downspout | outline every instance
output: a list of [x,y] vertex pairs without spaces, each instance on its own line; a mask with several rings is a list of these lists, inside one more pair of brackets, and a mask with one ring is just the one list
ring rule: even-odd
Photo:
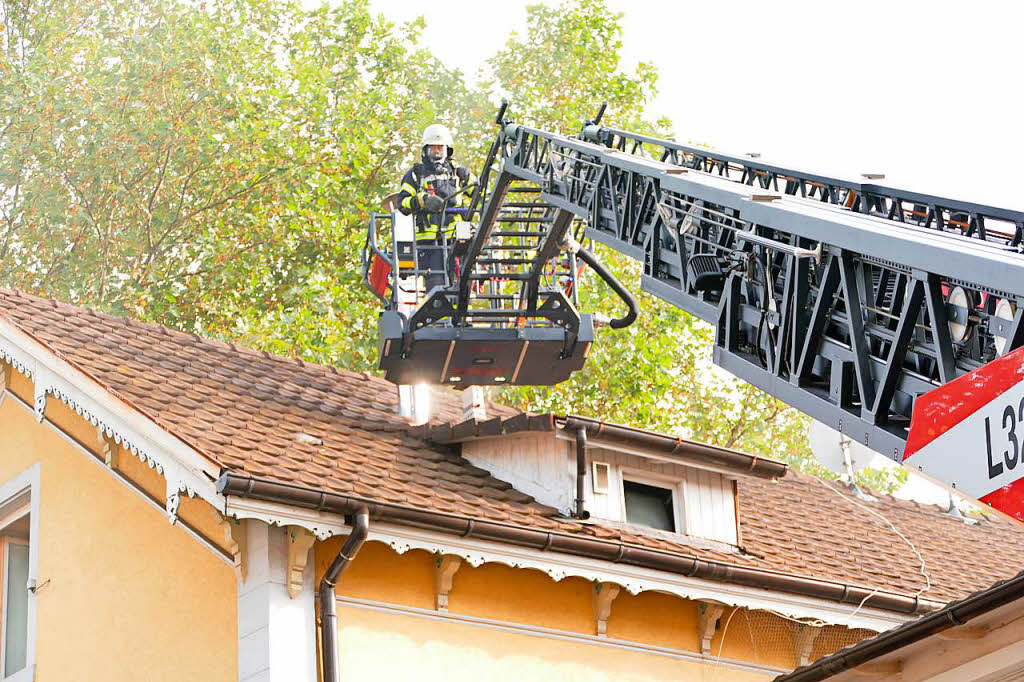
[[578,519],[587,519],[591,515],[584,508],[587,436],[585,427],[580,426],[575,432],[576,460],[576,488],[575,511],[574,516]]
[[353,514],[352,530],[338,554],[327,569],[319,585],[319,595],[321,615],[321,639],[323,682],[340,682],[340,672],[338,664],[338,640],[336,594],[335,589],[340,576],[357,554],[367,538],[369,523],[369,511],[365,505],[359,505]]

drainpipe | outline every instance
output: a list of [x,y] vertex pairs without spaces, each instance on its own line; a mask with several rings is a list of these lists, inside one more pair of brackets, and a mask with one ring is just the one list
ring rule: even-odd
[[586,472],[586,457],[587,439],[586,428],[581,426],[575,430],[576,458],[576,489],[575,512],[574,516],[578,519],[587,519],[591,515],[584,508],[584,496],[585,492],[584,488]]
[[335,587],[341,575],[348,565],[355,557],[367,538],[369,522],[369,511],[365,505],[360,505],[353,514],[352,530],[343,546],[324,574],[319,586],[319,594],[321,614],[321,638],[323,682],[340,682],[340,672],[337,659],[338,649],[337,612]]

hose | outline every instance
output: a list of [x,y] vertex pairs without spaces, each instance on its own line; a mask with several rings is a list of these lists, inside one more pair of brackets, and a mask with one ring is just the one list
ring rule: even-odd
[[582,260],[598,274],[605,282],[626,304],[629,310],[625,316],[609,321],[609,328],[618,329],[627,327],[636,320],[638,312],[638,306],[635,298],[586,248],[580,246],[576,252],[577,257]]

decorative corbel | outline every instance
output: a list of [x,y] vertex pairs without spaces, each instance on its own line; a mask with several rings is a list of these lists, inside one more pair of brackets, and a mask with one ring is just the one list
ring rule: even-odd
[[310,551],[315,541],[315,536],[308,530],[300,526],[290,525],[288,529],[288,553],[287,576],[287,590],[290,597],[295,598],[303,591],[303,576],[308,560]]
[[794,651],[797,662],[797,666],[804,666],[810,664],[814,642],[823,629],[822,627],[805,624],[799,626],[794,638]]
[[169,520],[172,525],[176,524],[178,511],[180,507],[180,493],[179,486],[176,480],[174,482],[170,477],[166,477],[166,502],[165,509]]
[[700,639],[700,650],[701,654],[706,656],[710,654],[712,640],[717,631],[718,625],[724,609],[724,605],[713,602],[700,601],[698,605],[699,622],[698,627]]
[[99,456],[110,469],[119,469],[119,464],[118,460],[119,452],[119,448],[112,436],[108,436],[105,430],[102,426],[97,426],[97,436],[99,443]]
[[234,557],[237,574],[243,584],[247,579],[248,558],[247,543],[247,519],[237,519],[228,517],[225,522],[228,524],[228,530],[234,549]]
[[34,389],[34,409],[36,420],[41,423],[44,419],[48,393],[48,386],[45,380],[49,376],[43,371],[38,371],[33,385]]
[[440,555],[437,560],[435,570],[435,606],[437,611],[444,612],[448,612],[448,602],[449,594],[452,588],[454,576],[461,566],[462,561],[460,557],[453,555]]
[[217,526],[221,534],[221,540],[226,551],[231,554],[235,570],[241,581],[245,581],[247,568],[245,564],[246,533],[245,520],[241,520],[223,516],[213,505],[203,505],[208,511],[210,518]]
[[596,635],[600,637],[607,637],[606,629],[608,620],[613,602],[620,592],[620,586],[613,583],[604,582],[594,584],[593,606],[596,625]]

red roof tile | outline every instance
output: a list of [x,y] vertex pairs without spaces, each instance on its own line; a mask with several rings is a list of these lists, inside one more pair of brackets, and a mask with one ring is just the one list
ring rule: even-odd
[[[876,502],[861,502],[841,486],[791,472],[777,482],[742,477],[738,488],[742,541],[747,553],[725,550],[700,542],[671,542],[610,527],[571,521],[461,458],[456,447],[435,445],[412,436],[405,421],[396,415],[396,387],[375,376],[310,364],[1,289],[0,315],[74,365],[227,470],[311,485],[381,501],[572,533],[582,533],[702,558],[913,595],[925,587],[915,550],[922,555],[932,585],[921,596],[938,601],[953,600],[1010,575],[1024,562],[1024,526],[997,516],[972,527],[933,508],[883,497]],[[461,421],[461,400],[452,391],[436,390],[436,423]],[[491,404],[488,414],[511,418],[517,411]],[[323,440],[322,446],[299,441],[300,433]],[[911,547],[882,517],[888,520],[915,546]]]

